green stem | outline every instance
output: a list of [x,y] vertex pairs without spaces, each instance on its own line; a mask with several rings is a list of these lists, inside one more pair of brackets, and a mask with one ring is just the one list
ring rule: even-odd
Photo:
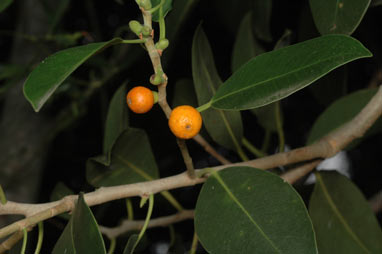
[[4,205],[8,202],[7,201],[5,194],[1,185],[0,186],[0,202],[3,206]]
[[110,240],[110,244],[109,249],[107,253],[109,254],[113,254],[115,250],[116,246],[116,240],[117,239],[113,238],[111,239]]
[[158,5],[148,10],[145,10],[148,12],[152,14],[164,5],[165,1],[166,0],[162,0]]
[[265,157],[267,154],[263,152],[257,148],[252,144],[244,137],[242,139],[242,143],[244,146],[245,147],[252,153],[257,157]]
[[197,249],[198,243],[198,238],[196,232],[194,232],[194,234],[191,247],[190,254],[195,254]]
[[261,150],[264,153],[266,153],[267,149],[268,150],[270,143],[272,131],[268,129],[266,129],[265,132],[265,134]]
[[20,253],[21,254],[25,254],[27,242],[27,236],[28,238],[27,234],[27,230],[25,227],[23,230],[23,240],[22,247]]
[[159,40],[161,39],[165,39],[166,37],[166,30],[164,17],[163,12],[163,6],[161,6],[159,12],[159,27],[160,31]]
[[39,254],[42,246],[44,234],[44,230],[43,223],[42,221],[38,223],[38,239],[35,251],[35,254]]
[[206,110],[211,107],[212,103],[212,101],[210,101],[207,103],[202,105],[195,109],[198,110],[196,111],[203,112],[205,110]]
[[275,113],[277,130],[278,135],[279,139],[279,152],[284,152],[285,140],[284,133],[282,125],[282,121],[281,110],[280,101],[277,101],[275,105],[276,107]]
[[121,43],[128,44],[132,44],[145,43],[146,41],[146,39],[134,39],[130,40],[122,40]]
[[239,145],[237,148],[237,152],[242,161],[248,161],[249,159],[245,153]]
[[169,230],[169,234],[170,240],[169,247],[172,247],[175,243],[176,239],[175,238],[175,232],[173,224],[171,224],[168,226]]
[[130,198],[127,198],[126,201],[127,214],[128,220],[132,220],[134,219],[134,215],[132,202]]
[[149,205],[147,214],[144,225],[143,225],[142,229],[139,234],[138,237],[138,238],[134,245],[133,249],[135,249],[138,244],[140,240],[143,236],[146,230],[150,220],[152,214],[154,202],[154,196],[152,193],[149,197]]
[[185,210],[184,209],[180,203],[172,196],[170,192],[166,191],[162,191],[160,194],[166,198],[173,207],[179,211]]

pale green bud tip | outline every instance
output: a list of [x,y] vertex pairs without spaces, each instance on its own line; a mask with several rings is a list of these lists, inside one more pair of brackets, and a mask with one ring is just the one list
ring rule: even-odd
[[155,45],[156,49],[162,50],[166,49],[169,45],[169,43],[168,39],[164,38],[162,39],[160,39]]
[[133,20],[129,22],[129,27],[131,30],[132,31],[136,34],[138,35],[141,34],[143,27],[138,21],[134,20]]

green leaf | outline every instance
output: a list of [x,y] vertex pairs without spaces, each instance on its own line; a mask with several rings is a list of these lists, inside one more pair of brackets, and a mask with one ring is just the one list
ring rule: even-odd
[[254,23],[255,33],[257,37],[265,41],[272,41],[272,37],[270,31],[270,22],[272,11],[272,0],[254,0],[253,2],[254,8],[253,6],[254,16]]
[[154,156],[153,156],[148,138],[144,130],[129,128],[122,133],[115,142],[111,152],[111,160],[109,164],[104,156],[89,159],[87,163],[87,178],[88,182],[97,187],[104,186],[111,186],[146,181],[155,179],[159,176],[157,167]]
[[107,115],[106,122],[104,137],[103,148],[103,152],[107,157],[110,161],[110,151],[113,145],[122,132],[128,128],[128,111],[126,103],[126,85],[124,84],[118,88],[118,89],[114,94],[110,102]]
[[382,5],[382,0],[372,0],[370,4],[370,7],[374,7]]
[[[283,121],[282,110],[281,105],[278,103],[272,103],[258,108],[252,109],[251,112],[257,116],[258,122],[264,129],[269,130],[273,132],[277,132],[277,107],[279,107],[280,116],[281,122],[281,126],[283,125]],[[274,47],[274,49],[279,49],[290,45],[291,33],[291,31],[287,29],[279,39]]]
[[81,193],[74,211],[73,214],[64,230],[54,248],[52,253],[55,254],[80,253],[105,254],[106,252],[103,240],[96,221],[90,209],[85,202],[83,194]]
[[334,171],[328,172],[322,171],[316,174],[317,181],[309,203],[309,210],[316,234],[319,253],[325,254],[326,253],[346,254],[359,253],[382,253],[382,232],[379,226],[378,222],[367,201],[357,187],[346,177]]
[[273,132],[277,132],[276,108],[281,106],[276,104],[278,103],[273,103],[254,109],[250,111],[257,116],[256,117],[260,126],[267,130],[269,130]]
[[50,195],[50,200],[52,201],[56,201],[61,199],[69,195],[73,195],[74,193],[72,190],[63,183],[62,182],[58,182],[55,186]]
[[181,105],[190,105],[194,107],[197,107],[198,105],[195,92],[194,86],[192,80],[186,79],[182,79],[178,81],[177,81],[174,87],[174,91],[173,102],[172,104],[174,108]]
[[133,254],[134,251],[139,241],[138,236],[138,234],[134,234],[130,236],[123,252],[123,254]]
[[13,1],[14,0],[0,0],[0,12],[4,11]]
[[[166,1],[165,2],[162,8],[163,8],[163,17],[165,17],[172,8],[172,0],[164,0],[162,1]],[[156,22],[159,22],[159,9],[152,14],[152,20]],[[162,0],[155,0],[151,0],[152,6],[154,7],[160,4]]]
[[76,70],[79,66],[89,58],[107,47],[111,45],[121,43],[121,38],[116,38],[106,42],[93,43],[81,46],[71,48],[60,51],[48,57],[39,64],[30,74],[24,84],[24,94],[26,98],[32,105],[35,111],[38,112],[44,104],[54,92],[70,74]]
[[372,54],[358,41],[351,37],[343,35],[326,35],[277,50],[260,55],[248,62],[232,75],[218,90],[211,101],[214,108],[226,110],[244,110],[263,106],[286,97],[299,90],[307,86],[332,70],[353,60],[365,57],[370,57]]
[[233,49],[232,62],[232,70],[235,71],[241,66],[249,60],[254,57],[264,52],[264,49],[260,46],[256,40],[253,35],[252,18],[252,13],[248,12],[244,17],[241,22],[236,38]]
[[[222,82],[217,72],[209,43],[205,34],[201,26],[199,25],[194,36],[192,48],[192,66],[193,78],[199,106],[208,102],[215,93]],[[240,112],[226,112],[210,108],[202,112],[202,114],[204,125],[213,140],[223,147],[237,151],[241,148],[239,144],[243,135],[243,130]]]
[[181,39],[176,36],[180,30],[181,26],[183,25],[185,21],[192,12],[197,4],[200,0],[188,0],[186,1],[174,1],[172,10],[171,11],[171,15],[169,15],[166,19],[166,23],[172,25],[167,26],[166,29],[167,37],[172,44],[173,40]]
[[339,98],[345,95],[347,90],[348,76],[346,65],[331,72],[315,82],[310,86],[309,85],[310,90],[319,103],[325,106],[329,105]]
[[[341,98],[336,101],[332,104],[318,117],[313,126],[310,132],[308,137],[307,144],[311,144],[329,133],[352,119],[361,111],[363,107],[367,104],[377,91],[377,88],[373,89],[366,89],[357,91]],[[374,125],[371,129],[370,128],[364,137],[375,133],[382,130],[381,125],[382,127],[382,119],[379,119]]]
[[313,16],[314,21],[318,30],[322,34],[352,34],[360,23],[370,4],[370,0],[329,0],[325,1],[317,0],[310,0],[310,5]]
[[303,201],[293,187],[274,174],[258,169],[247,167],[231,167],[214,173],[208,178],[199,195],[196,206],[194,223],[196,232],[203,247],[210,253],[217,253],[221,254],[228,253],[301,253],[305,254],[312,253],[317,253],[313,228]]

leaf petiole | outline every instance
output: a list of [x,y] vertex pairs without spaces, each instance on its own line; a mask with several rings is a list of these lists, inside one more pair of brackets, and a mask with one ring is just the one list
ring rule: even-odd
[[211,107],[212,103],[212,101],[210,101],[207,103],[202,105],[195,109],[198,110],[196,111],[203,112],[205,110],[206,110]]
[[165,1],[166,0],[161,0],[160,4],[159,4],[156,6],[146,11],[152,14],[164,5]]

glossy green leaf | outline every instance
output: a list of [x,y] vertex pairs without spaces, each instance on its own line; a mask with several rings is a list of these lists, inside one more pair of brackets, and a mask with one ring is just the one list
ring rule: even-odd
[[326,172],[322,171],[316,174],[317,181],[309,203],[309,210],[316,234],[319,253],[325,254],[328,253],[344,254],[373,253],[382,253],[382,232],[379,226],[378,222],[367,201],[357,187],[346,177],[334,171]]
[[48,57],[39,64],[30,74],[26,80],[24,86],[24,94],[26,98],[31,104],[36,112],[38,112],[44,104],[54,92],[70,74],[74,72],[78,67],[90,57],[111,45],[120,43],[122,39],[116,38],[106,42],[93,43],[81,46],[71,48],[60,51]]
[[[257,116],[258,122],[264,129],[269,130],[273,132],[277,132],[277,107],[279,107],[281,126],[283,125],[283,121],[282,110],[281,106],[279,103],[275,102],[258,108],[252,109],[251,112]],[[286,30],[277,42],[274,48],[275,49],[279,49],[290,45],[291,36],[291,32],[290,30]]]
[[[165,17],[172,8],[172,0],[164,0],[165,2],[162,8],[163,8],[163,17]],[[152,14],[152,20],[156,22],[159,22],[159,9]],[[151,0],[152,6],[154,7],[160,4],[162,0]]]
[[270,30],[270,23],[272,11],[272,0],[255,0],[253,1],[254,23],[255,33],[257,37],[265,41],[272,41],[272,38]]
[[351,37],[343,35],[327,35],[259,55],[251,60],[234,73],[217,91],[211,101],[214,108],[226,110],[242,110],[254,108],[262,106],[284,98],[305,87],[334,69],[349,62],[359,58],[370,57],[371,53],[358,41]]
[[194,220],[196,232],[203,247],[211,254],[238,253],[284,253],[301,254],[317,253],[315,238],[312,225],[303,201],[293,187],[274,174],[258,169],[247,167],[230,167],[212,174],[203,186],[197,201]]
[[128,111],[126,103],[126,86],[124,83],[114,94],[110,102],[107,115],[104,136],[103,148],[103,152],[110,160],[110,151],[113,145],[122,132],[128,128]]
[[139,182],[151,180],[158,178],[158,170],[150,145],[147,135],[143,130],[130,128],[122,133],[115,142],[111,152],[111,159],[109,164],[104,156],[89,159],[87,163],[87,178],[88,182],[97,187],[104,186],[111,186]]
[[[310,144],[317,140],[321,138],[333,130],[339,127],[354,118],[370,100],[377,91],[376,87],[375,89],[368,89],[360,90],[339,99],[332,104],[318,117],[311,130],[308,137],[307,144]],[[378,131],[382,131],[382,128],[378,128],[382,125],[382,119],[379,119],[374,125],[365,135],[370,135]]]
[[14,0],[0,0],[0,12],[4,11],[13,1]]
[[367,10],[371,0],[328,0],[324,1],[320,0],[310,0],[310,5],[314,21],[318,30],[322,34],[352,34],[359,24]]
[[[194,36],[192,48],[192,69],[195,88],[199,105],[202,105],[208,102],[222,83],[217,71],[215,65],[210,45],[204,32],[201,26],[199,26],[196,31]],[[210,108],[202,112],[203,122],[204,125],[213,140],[222,146],[235,151],[240,149],[239,143],[243,134],[243,130],[240,112],[226,112]]]
[[256,40],[253,35],[253,31],[252,12],[248,12],[244,17],[241,22],[236,38],[233,49],[232,62],[232,71],[235,71],[245,63],[252,58],[264,52],[264,49],[260,46]]
[[96,221],[90,209],[85,202],[83,194],[81,193],[74,211],[72,216],[56,244],[54,248],[52,253],[55,254],[80,253],[105,254],[106,252],[103,240]]

